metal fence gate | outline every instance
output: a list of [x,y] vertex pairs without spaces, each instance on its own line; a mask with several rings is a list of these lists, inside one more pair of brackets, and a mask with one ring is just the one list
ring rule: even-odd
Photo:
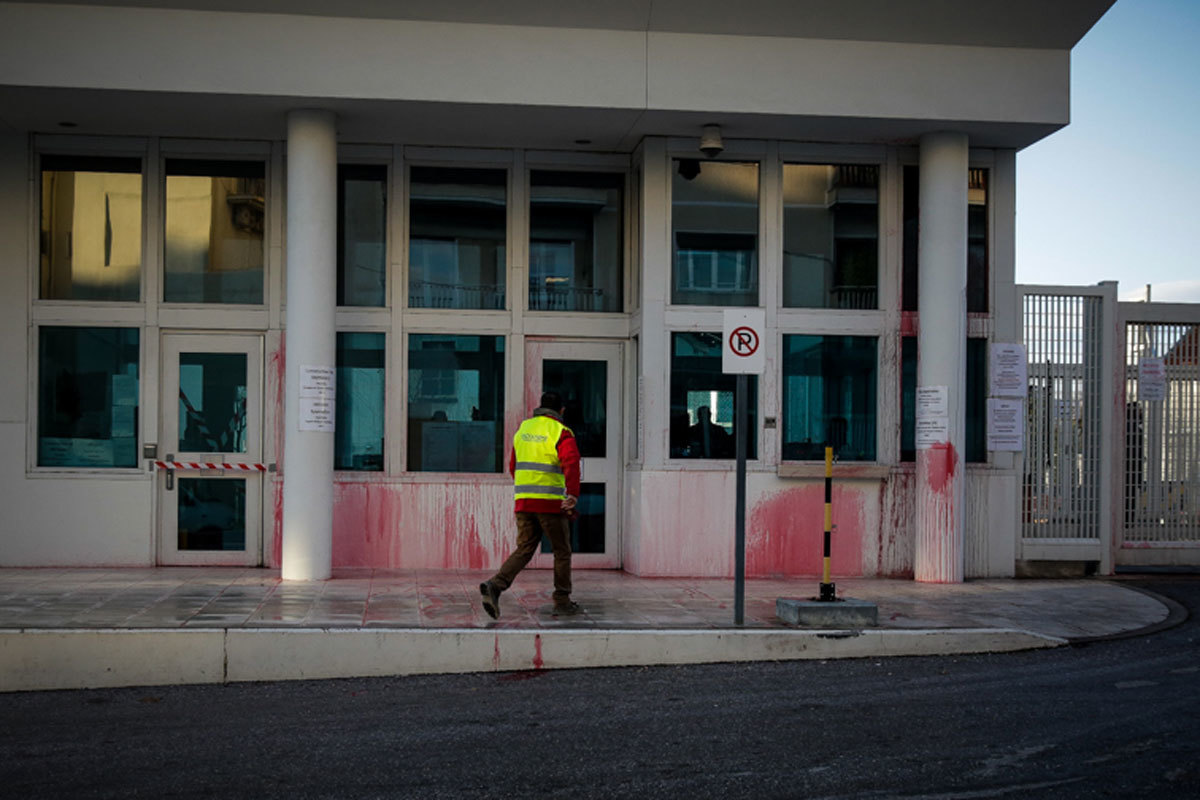
[[1107,399],[1112,397],[1112,318],[1116,297],[1116,285],[1106,284],[1095,287],[1019,287],[1020,310],[1028,364],[1027,418],[1021,498],[1020,533],[1017,558],[1024,561],[1092,561],[1103,573],[1110,570],[1111,515],[1104,497],[1111,478],[1111,459],[1104,457],[1112,428]]
[[1121,303],[1121,314],[1124,430],[1123,469],[1119,499],[1123,506],[1115,559],[1118,565],[1171,565],[1200,563],[1200,307]]

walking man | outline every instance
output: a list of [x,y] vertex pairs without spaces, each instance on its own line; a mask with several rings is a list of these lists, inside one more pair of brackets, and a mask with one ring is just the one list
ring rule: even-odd
[[578,613],[580,607],[571,600],[571,559],[569,519],[573,516],[580,489],[580,456],[573,432],[563,424],[564,407],[560,394],[546,391],[541,397],[540,406],[519,427],[514,437],[509,469],[514,478],[516,523],[518,532],[516,548],[492,578],[480,584],[483,608],[494,619],[499,617],[499,598],[534,555],[544,533],[552,544],[554,563],[554,614],[567,615]]

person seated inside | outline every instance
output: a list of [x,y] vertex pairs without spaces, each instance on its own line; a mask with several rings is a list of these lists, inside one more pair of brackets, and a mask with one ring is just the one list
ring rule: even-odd
[[703,458],[730,458],[734,456],[734,438],[722,426],[712,422],[710,409],[706,406],[699,406],[696,411],[697,423],[689,427],[689,456]]

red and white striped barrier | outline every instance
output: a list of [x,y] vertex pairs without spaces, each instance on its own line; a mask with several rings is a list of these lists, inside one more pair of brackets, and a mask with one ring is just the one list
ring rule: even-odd
[[163,461],[155,460],[156,468],[168,470],[227,470],[257,472],[267,472],[268,468],[265,464],[257,463],[227,463]]

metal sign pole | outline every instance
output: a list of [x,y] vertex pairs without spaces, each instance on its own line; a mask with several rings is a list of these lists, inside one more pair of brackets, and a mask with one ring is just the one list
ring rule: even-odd
[[739,373],[736,378],[735,409],[736,484],[735,503],[735,598],[734,623],[739,626],[744,623],[745,555],[746,458],[747,420],[747,374]]

